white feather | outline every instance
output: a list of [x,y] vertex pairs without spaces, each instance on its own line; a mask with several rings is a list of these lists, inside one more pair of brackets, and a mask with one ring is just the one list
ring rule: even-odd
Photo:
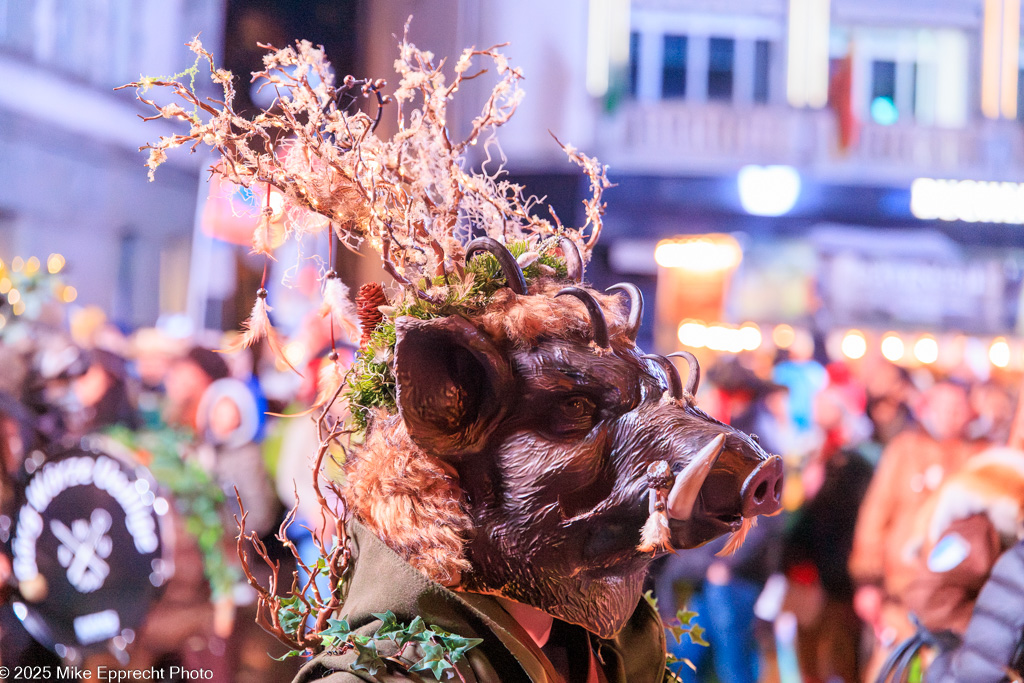
[[358,320],[354,304],[349,297],[349,290],[340,277],[330,277],[325,279],[325,283],[323,287],[323,304],[321,308],[321,315],[331,314],[334,324],[337,324],[351,343],[357,343],[360,337]]

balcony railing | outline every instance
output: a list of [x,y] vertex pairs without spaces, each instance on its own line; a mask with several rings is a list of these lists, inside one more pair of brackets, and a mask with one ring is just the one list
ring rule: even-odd
[[839,150],[837,119],[830,110],[800,110],[782,106],[748,106],[744,108],[718,103],[662,102],[646,103],[630,102],[602,122],[600,157],[621,170],[639,173],[676,173],[702,175],[731,171],[745,164],[789,164],[808,171],[823,180],[839,182],[877,182],[902,185],[919,176],[1005,180],[1018,178],[1024,171],[1024,134],[1020,125],[1011,121],[974,121],[961,129],[946,129],[903,123],[887,126],[866,122],[860,124],[858,138],[849,150]]

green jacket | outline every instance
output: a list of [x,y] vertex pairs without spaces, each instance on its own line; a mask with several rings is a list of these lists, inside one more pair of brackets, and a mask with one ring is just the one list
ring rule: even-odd
[[[564,683],[548,659],[529,636],[492,596],[454,592],[423,576],[359,523],[353,523],[351,537],[354,566],[342,615],[357,634],[373,635],[382,622],[370,613],[394,612],[399,623],[408,623],[419,615],[427,624],[464,637],[484,640],[469,651],[457,667],[466,683]],[[572,681],[585,681],[589,658],[587,644],[596,655],[608,683],[663,683],[666,669],[666,638],[659,616],[643,598],[621,633],[611,639],[601,639],[581,628],[559,623],[565,637],[568,666],[573,672]],[[352,671],[349,667],[356,659],[356,653],[350,652],[343,655],[324,653],[304,665],[294,683],[344,683],[436,680],[430,672],[410,672],[389,669],[372,676],[363,671]],[[388,651],[389,642],[377,643],[382,656],[394,654],[397,648]],[[460,680],[449,671],[446,680]]]

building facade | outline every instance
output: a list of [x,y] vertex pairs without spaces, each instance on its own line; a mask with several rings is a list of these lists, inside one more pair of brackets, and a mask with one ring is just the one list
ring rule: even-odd
[[153,183],[146,182],[145,155],[137,147],[171,131],[163,122],[142,123],[138,114],[148,114],[129,91],[113,92],[114,87],[146,76],[170,76],[191,67],[194,58],[183,44],[199,33],[207,49],[218,55],[222,52],[224,0],[82,0],[0,0],[0,71],[4,82],[0,99],[0,258],[37,256],[45,262],[50,252],[66,255],[66,280],[78,290],[77,304],[98,304],[125,327],[153,323],[160,313],[186,310],[190,251],[202,157],[174,154]]
[[[574,207],[584,192],[547,134],[548,129],[608,164],[616,188],[608,192],[607,232],[589,273],[599,285],[629,276],[654,295],[657,241],[679,235],[732,233],[744,250],[723,315],[731,322],[801,322],[829,328],[851,326],[938,333],[955,329],[983,335],[1015,334],[1018,330],[1024,229],[1024,143],[1020,0],[913,0],[897,3],[868,0],[571,0],[560,2],[487,3],[461,0],[419,25],[414,16],[411,37],[440,54],[452,54],[463,45],[508,42],[509,60],[525,68],[527,99],[500,138],[512,172],[535,181],[537,191],[565,203],[567,187]],[[423,3],[408,2],[388,10],[391,19],[418,11]],[[461,126],[473,112],[459,112]]]

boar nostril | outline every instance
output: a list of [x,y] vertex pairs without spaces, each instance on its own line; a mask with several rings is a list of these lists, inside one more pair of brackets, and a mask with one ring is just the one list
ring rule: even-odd
[[771,514],[778,510],[781,497],[783,474],[781,458],[774,456],[761,462],[749,475],[741,488],[742,513],[743,517],[751,517],[756,515]]
[[762,481],[757,487],[754,492],[754,499],[757,504],[761,504],[764,500],[768,490],[768,485],[766,481]]

